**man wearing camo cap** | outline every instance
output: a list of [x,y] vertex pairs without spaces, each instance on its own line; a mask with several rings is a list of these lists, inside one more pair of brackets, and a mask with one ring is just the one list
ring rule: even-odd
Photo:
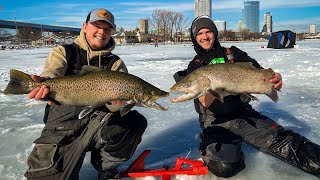
[[[35,145],[27,161],[28,169],[24,176],[31,180],[41,179],[64,180],[79,180],[79,172],[87,152],[91,151],[91,163],[98,172],[98,179],[108,179],[116,177],[118,173],[117,167],[124,162],[131,158],[136,149],[147,126],[147,122],[144,116],[134,110],[121,117],[119,112],[120,108],[124,105],[123,101],[118,100],[110,102],[105,106],[88,109],[82,107],[58,106],[49,100],[45,110],[44,121],[45,125],[39,138],[34,141]],[[105,69],[117,71],[128,72],[124,62],[116,55],[111,52],[115,47],[115,42],[111,35],[115,30],[116,26],[113,14],[106,9],[100,8],[98,9],[93,9],[87,16],[79,36],[75,40],[73,44],[69,45],[60,45],[53,49],[45,61],[44,69],[40,76],[32,75],[33,80],[37,82],[52,78],[74,75],[78,73],[84,65],[96,66]],[[49,91],[45,85],[37,88],[28,94],[28,98],[39,100],[45,98]],[[83,117],[78,117],[81,111]]]

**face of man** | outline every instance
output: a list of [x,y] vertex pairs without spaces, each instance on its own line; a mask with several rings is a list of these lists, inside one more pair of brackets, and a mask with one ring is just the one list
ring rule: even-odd
[[197,34],[196,36],[196,40],[197,42],[203,49],[208,50],[212,49],[212,48],[214,44],[215,39],[214,34],[211,30],[206,28],[202,28]]
[[108,23],[103,21],[97,21],[93,22],[88,22],[83,24],[83,28],[85,35],[87,41],[93,50],[101,50],[107,45],[109,41],[113,30],[112,26]]

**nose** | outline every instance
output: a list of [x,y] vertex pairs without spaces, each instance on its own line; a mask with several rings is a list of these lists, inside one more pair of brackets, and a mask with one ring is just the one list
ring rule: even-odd
[[208,37],[207,33],[203,33],[202,35],[201,33],[201,39],[208,39]]
[[106,33],[103,31],[106,31],[102,28],[98,28],[98,33],[102,34]]

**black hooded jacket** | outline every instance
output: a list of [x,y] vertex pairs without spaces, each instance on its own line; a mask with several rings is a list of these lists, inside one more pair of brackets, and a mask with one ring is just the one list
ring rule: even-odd
[[[206,50],[201,47],[197,42],[192,31],[191,33],[191,37],[194,47],[194,49],[197,54],[192,61],[188,64],[187,74],[189,74],[195,70],[203,66],[208,65],[211,60],[215,58],[224,58],[226,63],[230,63],[227,57],[226,50],[225,48],[221,46],[218,40],[218,33],[216,28],[212,29],[215,35],[215,40],[213,48],[210,50]],[[232,116],[242,112],[246,108],[251,108],[249,101],[245,102],[241,102],[240,95],[230,95],[224,98],[224,103],[216,99],[214,101],[208,108],[215,116]],[[231,46],[230,49],[233,54],[234,58],[234,62],[252,62],[253,66],[257,68],[262,68],[257,62],[256,60],[247,55],[247,53],[241,50],[234,46]],[[194,100],[196,111],[200,114],[205,114],[207,109],[203,106],[198,99]]]

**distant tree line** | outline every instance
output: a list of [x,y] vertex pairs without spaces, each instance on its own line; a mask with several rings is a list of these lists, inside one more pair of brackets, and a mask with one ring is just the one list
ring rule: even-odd
[[149,22],[149,27],[155,31],[151,33],[157,36],[161,36],[162,40],[165,41],[173,41],[178,40],[178,35],[182,32],[183,32],[187,25],[188,18],[185,18],[183,14],[182,13],[168,10],[159,9],[155,9],[152,13],[152,17],[151,18],[149,17],[147,18]]
[[17,33],[17,37],[20,42],[25,43],[26,43],[38,40],[42,37],[42,31],[39,29],[35,29],[28,27],[23,27],[19,29],[18,29]]
[[39,39],[42,37],[42,33],[41,30],[29,28],[29,27],[18,28],[15,34],[11,33],[6,29],[0,29],[0,41],[10,41],[14,40],[16,44],[17,43],[27,43],[27,44],[31,42]]
[[245,40],[245,41],[249,40],[266,39],[268,38],[268,36],[267,34],[263,34],[255,32],[251,32],[247,29],[244,29],[238,32],[235,32],[231,30],[221,31],[219,33],[219,39],[227,41],[232,41]]
[[13,36],[10,32],[9,33],[7,29],[1,28],[0,29],[0,41],[11,41],[9,40],[13,39],[14,35]]

